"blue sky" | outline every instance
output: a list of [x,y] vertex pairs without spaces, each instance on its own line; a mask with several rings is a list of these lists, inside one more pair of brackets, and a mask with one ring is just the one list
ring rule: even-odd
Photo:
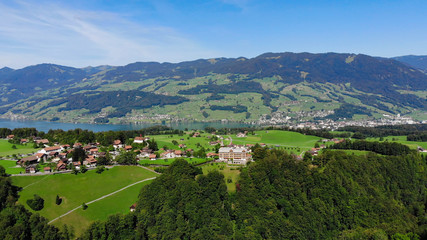
[[52,63],[76,67],[104,65],[123,65],[138,61],[177,62],[202,58],[225,57],[254,57],[266,52],[306,52],[321,53],[326,52],[361,53],[376,56],[388,57],[412,54],[419,55],[427,55],[427,1],[415,0],[351,0],[286,0],[280,1],[262,0],[174,0],[148,0],[144,1],[132,0],[98,0],[50,1],[42,0],[24,1],[0,1],[0,67],[6,66],[17,68],[42,63]]

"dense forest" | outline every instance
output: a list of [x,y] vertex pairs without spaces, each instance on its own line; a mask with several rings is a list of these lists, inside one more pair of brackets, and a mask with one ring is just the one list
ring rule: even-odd
[[349,155],[343,152],[327,152],[309,161],[296,161],[294,157],[281,150],[266,150],[264,157],[243,168],[234,193],[227,194],[223,175],[215,171],[202,176],[200,170],[184,161],[177,160],[158,178],[141,190],[136,211],[127,215],[114,215],[104,222],[99,221],[92,224],[81,239],[335,239],[423,239],[427,237],[427,221],[425,208],[427,176],[425,159],[415,153],[397,156],[384,156],[373,154],[363,156]]

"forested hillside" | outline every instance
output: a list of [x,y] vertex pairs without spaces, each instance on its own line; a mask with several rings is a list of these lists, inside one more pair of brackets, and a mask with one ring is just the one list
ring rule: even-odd
[[363,156],[348,155],[343,152],[327,152],[317,157],[311,162],[297,161],[285,152],[277,150],[267,150],[264,158],[258,160],[242,170],[240,178],[236,184],[237,193],[227,194],[223,176],[216,172],[200,176],[200,171],[184,161],[175,161],[164,174],[142,189],[140,195],[136,211],[125,216],[115,215],[105,222],[97,222],[91,225],[81,239],[116,239],[120,238],[149,239],[332,239],[398,239],[403,236],[407,239],[415,239],[427,237],[427,226],[425,205],[427,177],[425,159],[416,154],[396,156],[382,156],[374,154]]

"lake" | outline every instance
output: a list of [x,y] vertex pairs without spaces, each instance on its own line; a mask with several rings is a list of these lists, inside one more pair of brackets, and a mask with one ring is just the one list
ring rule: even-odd
[[[73,123],[67,123],[55,122],[41,121],[19,120],[0,119],[0,128],[7,128],[11,129],[18,128],[35,128],[39,131],[47,132],[51,129],[58,129],[67,130],[79,128],[84,129],[90,130],[94,132],[107,131],[131,130],[135,130],[161,124],[151,124],[147,123],[145,124],[95,124]],[[248,127],[253,125],[243,123],[233,122],[183,122],[179,123],[168,123],[163,125],[182,130],[186,129],[197,129],[202,130],[206,127],[223,128],[229,128]]]

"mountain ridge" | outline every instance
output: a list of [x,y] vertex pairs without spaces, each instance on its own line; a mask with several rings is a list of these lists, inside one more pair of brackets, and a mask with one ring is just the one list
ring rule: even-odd
[[[410,114],[415,111],[425,111],[427,107],[425,93],[427,86],[427,75],[415,68],[393,59],[377,58],[362,54],[324,53],[320,54],[283,52],[285,53],[265,53],[253,58],[222,58],[200,59],[178,63],[140,62],[131,63],[123,66],[104,66],[81,68],[75,68],[51,64],[35,65],[16,70],[10,69],[0,70],[0,113],[3,117],[20,116],[46,120],[57,117],[62,121],[81,119],[92,121],[96,118],[132,118],[138,115],[169,115],[169,119],[176,118],[190,120],[220,120],[229,113],[233,120],[250,121],[277,112],[308,111],[326,111],[337,109],[344,104],[359,105],[365,107],[377,117],[385,113],[398,114]],[[103,92],[112,92],[104,103],[97,102],[95,106],[88,107],[87,103],[94,102],[89,95],[102,97]],[[127,90],[138,101],[145,101],[140,104],[130,104],[132,99],[122,99]],[[76,103],[76,93],[85,104],[78,110],[70,105]],[[126,103],[127,106],[140,106],[135,109],[117,105],[116,102]],[[163,99],[154,104],[149,98]],[[195,105],[199,106],[199,113],[194,113]],[[141,91],[140,95],[130,91]],[[66,113],[63,117],[57,116]],[[154,95],[143,95],[149,93]]]

